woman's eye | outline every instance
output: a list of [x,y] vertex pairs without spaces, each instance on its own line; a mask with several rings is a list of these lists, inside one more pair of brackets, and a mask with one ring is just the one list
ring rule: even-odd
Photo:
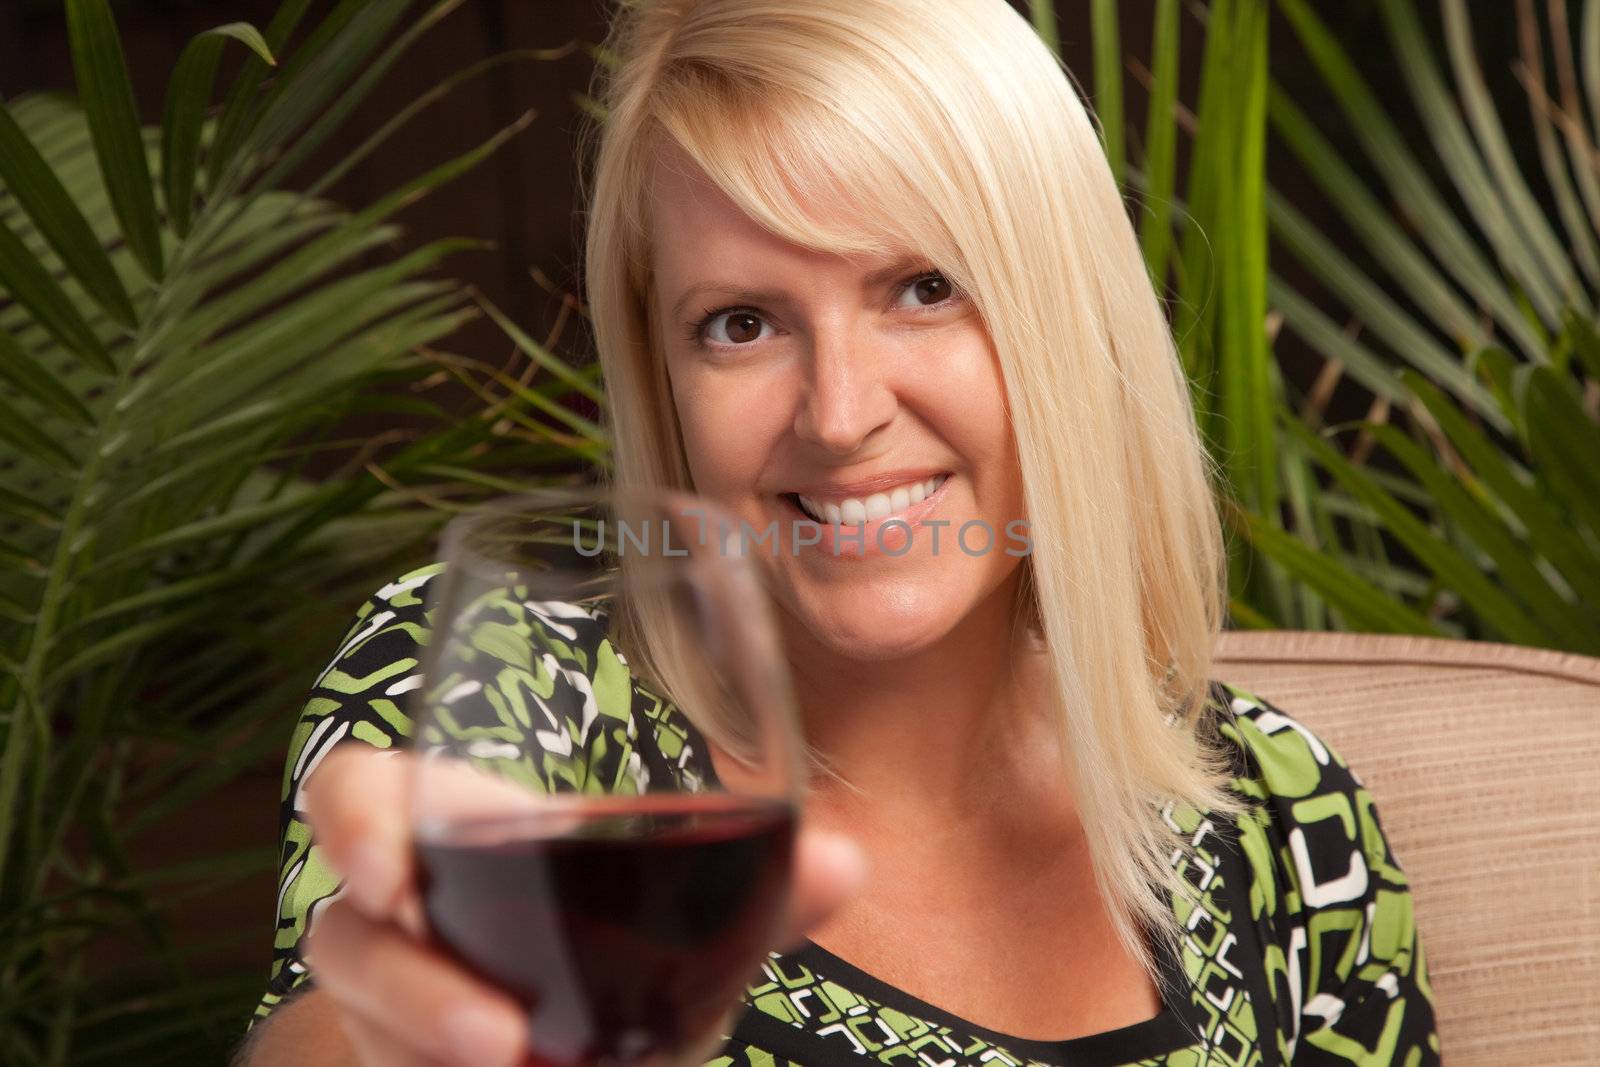
[[736,310],[716,313],[706,320],[703,329],[705,337],[713,342],[726,345],[744,345],[760,339],[770,333],[770,326],[758,315],[749,311]]
[[913,308],[934,306],[951,298],[955,293],[953,285],[939,273],[935,272],[921,276],[909,284],[903,291],[899,302],[896,306]]

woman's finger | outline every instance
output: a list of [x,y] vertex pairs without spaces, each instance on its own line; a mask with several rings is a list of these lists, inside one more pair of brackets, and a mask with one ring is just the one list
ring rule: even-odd
[[812,929],[861,888],[867,877],[867,863],[865,853],[853,839],[836,833],[802,828],[797,840],[793,892],[783,940],[786,945],[797,944]]
[[463,759],[431,759],[419,762],[411,752],[380,750],[359,743],[345,743],[330,751],[304,785],[304,798],[315,838],[332,865],[345,876],[349,896],[373,919],[395,919],[413,933],[421,933],[421,913],[414,886],[408,814],[417,810],[433,823],[445,825],[542,809],[543,797],[520,784],[488,772]]
[[354,743],[338,745],[326,755],[303,786],[305,805],[315,838],[328,860],[345,876],[347,896],[370,917],[380,920],[396,916],[413,877],[409,847],[406,756]]
[[391,924],[374,921],[342,899],[331,902],[311,933],[308,961],[319,984],[343,1009],[423,1055],[449,1063],[487,1067],[518,1064],[526,1045],[526,1016],[515,1002],[426,948]]

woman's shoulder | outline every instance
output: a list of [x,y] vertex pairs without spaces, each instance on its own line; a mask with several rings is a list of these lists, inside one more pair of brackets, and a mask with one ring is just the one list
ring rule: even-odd
[[[612,664],[626,665],[620,653],[612,653],[607,630],[607,604],[534,600],[522,586],[509,581],[505,586],[482,592],[454,624],[474,653],[491,660],[526,666],[557,665],[564,670],[576,669],[591,680]],[[444,620],[437,615],[449,576],[446,562],[436,562],[407,571],[376,589],[358,608],[313,688],[322,688],[331,680],[343,692],[336,675],[357,673],[363,682],[373,682],[392,673],[396,664],[419,665]],[[421,684],[420,674],[408,675],[405,687],[392,695],[400,695]]]
[[438,614],[449,572],[445,563],[437,562],[406,572],[381,586],[359,607],[329,661],[316,679],[303,714],[289,777],[302,780],[330,744],[358,739],[387,749],[412,737],[415,702],[450,677],[423,680],[424,664],[444,625],[455,627],[463,653],[430,667],[448,673],[471,659],[470,672],[449,700],[456,719],[477,718],[501,743],[537,742],[548,755],[551,790],[640,791],[666,776],[683,788],[696,789],[703,762],[702,745],[682,712],[634,675],[623,652],[612,644],[608,603],[536,600],[514,582],[476,598],[471,615],[445,621]]
[[1335,866],[1348,874],[1341,886],[1355,896],[1364,890],[1366,860],[1381,860],[1385,847],[1374,800],[1356,771],[1328,739],[1285,708],[1236,684],[1213,680],[1210,688],[1217,712],[1212,721],[1233,764],[1233,790],[1251,803],[1252,825],[1282,845],[1288,871],[1308,903],[1315,902],[1326,871]]
[[[446,569],[444,563],[432,563],[409,571],[384,584],[359,606],[329,660],[313,684],[313,688],[321,688],[331,681],[334,688],[341,689],[342,679],[332,677],[336,672],[348,674],[352,667],[370,666],[381,670],[387,664],[407,660],[415,663],[416,650],[427,644],[428,620],[428,585]],[[356,676],[365,678],[369,671]]]
[[[1365,925],[1348,916],[1351,910],[1368,912],[1381,893],[1407,894],[1408,882],[1390,847],[1376,802],[1359,775],[1328,739],[1279,705],[1235,684],[1216,682],[1212,693],[1227,704],[1214,721],[1235,762],[1232,789],[1248,802],[1247,812],[1236,824],[1238,842],[1267,913],[1285,912],[1304,921],[1320,912],[1319,921],[1354,929]],[[1409,925],[1409,895],[1404,900]]]
[[1236,778],[1245,779],[1242,790],[1250,795],[1301,798],[1329,792],[1346,792],[1362,786],[1358,776],[1333,745],[1299,717],[1270,700],[1234,683],[1214,679],[1210,684],[1210,697],[1217,713],[1212,720],[1232,759]]

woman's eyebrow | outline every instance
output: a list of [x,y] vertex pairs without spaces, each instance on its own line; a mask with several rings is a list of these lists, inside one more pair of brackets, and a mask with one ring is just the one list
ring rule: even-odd
[[[689,301],[697,296],[715,296],[736,302],[746,303],[775,303],[790,299],[789,291],[773,288],[754,288],[726,282],[696,282],[681,294],[672,307],[672,317],[682,316]],[[899,281],[903,275],[922,266],[927,262],[926,257],[908,254],[898,258],[888,265],[872,272],[864,278],[864,288],[872,289],[892,281]]]
[[679,317],[685,312],[686,306],[694,297],[716,296],[740,303],[775,303],[788,299],[789,294],[783,289],[753,289],[730,284],[709,282],[692,285],[680,296],[673,306],[672,313],[674,317]]

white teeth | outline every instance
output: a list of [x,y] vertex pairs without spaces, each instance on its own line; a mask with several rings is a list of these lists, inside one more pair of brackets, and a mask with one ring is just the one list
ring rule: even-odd
[[922,482],[900,486],[887,493],[877,493],[864,498],[847,498],[837,503],[831,502],[822,503],[804,495],[797,495],[803,511],[811,518],[833,525],[862,523],[886,518],[924,500],[940,486],[947,476],[937,475]]

